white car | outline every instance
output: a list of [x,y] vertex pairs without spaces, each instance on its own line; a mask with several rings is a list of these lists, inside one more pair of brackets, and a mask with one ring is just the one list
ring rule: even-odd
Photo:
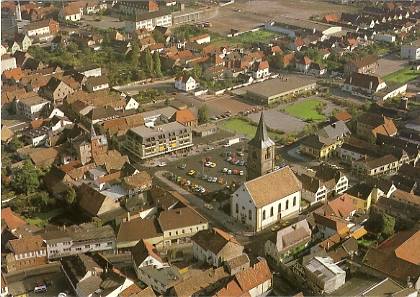
[[226,147],[230,147],[232,145],[229,143],[227,143],[222,146]]
[[223,168],[223,173],[227,173],[228,169],[229,168]]
[[163,167],[167,165],[166,162],[162,162],[157,165],[159,167]]
[[257,256],[257,260],[260,261],[264,261],[265,259],[265,258],[261,256]]
[[206,168],[207,167],[210,167],[212,164],[212,162],[209,162],[205,163]]
[[215,183],[217,182],[217,177],[213,177],[212,182]]

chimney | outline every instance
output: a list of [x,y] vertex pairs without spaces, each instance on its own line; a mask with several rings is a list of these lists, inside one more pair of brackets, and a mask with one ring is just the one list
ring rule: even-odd
[[371,80],[369,83],[369,88],[371,91],[373,87],[373,83]]
[[327,247],[326,245],[327,252],[329,250],[330,246],[330,244],[328,240],[327,242]]
[[357,194],[357,197],[360,197],[361,195],[361,193],[359,191]]
[[131,216],[129,210],[127,213],[127,221],[129,222],[131,220]]
[[353,83],[352,82],[352,78],[353,79],[351,75],[349,79],[349,84]]
[[405,110],[409,109],[408,108],[408,98],[406,97],[402,97],[400,103],[400,109]]

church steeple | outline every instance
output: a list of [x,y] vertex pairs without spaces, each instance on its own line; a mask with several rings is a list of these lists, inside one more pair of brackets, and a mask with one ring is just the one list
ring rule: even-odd
[[264,116],[264,112],[262,110],[261,114],[258,127],[256,131],[256,133],[253,139],[251,139],[248,143],[250,146],[255,147],[260,149],[264,149],[275,145],[275,143],[269,138],[265,124]]
[[264,112],[262,111],[258,127],[255,136],[248,143],[249,148],[248,149],[247,172],[247,180],[253,179],[273,171],[274,167],[275,155],[275,144],[268,135],[267,130],[265,123],[264,116]]

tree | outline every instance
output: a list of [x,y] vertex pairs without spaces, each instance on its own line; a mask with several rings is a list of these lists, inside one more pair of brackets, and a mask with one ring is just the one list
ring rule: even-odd
[[73,189],[75,188],[71,188],[65,191],[64,198],[65,200],[68,205],[73,206],[76,201],[76,199],[77,195],[75,190]]
[[14,153],[19,149],[23,147],[24,146],[23,142],[18,139],[19,138],[13,138],[6,147],[7,147],[7,151]]
[[133,41],[131,44],[131,50],[127,56],[128,60],[128,61],[133,68],[137,68],[139,63],[139,54],[140,52],[139,45],[137,42]]
[[157,30],[154,30],[153,33],[153,38],[155,39],[156,43],[163,43],[165,46],[166,42],[164,35],[159,31]]
[[376,214],[372,214],[367,221],[365,226],[367,231],[378,234],[381,238],[386,238],[394,234],[395,220],[395,218],[385,213],[380,213]]
[[11,184],[15,191],[21,193],[28,195],[40,186],[40,182],[39,178],[40,172],[32,163],[29,159],[26,159],[22,168],[20,168],[13,179],[12,178]]
[[156,50],[153,54],[153,60],[155,72],[157,77],[159,77],[159,78],[163,76],[161,70],[161,63],[159,54]]
[[148,51],[146,51],[142,56],[143,59],[142,63],[142,67],[146,72],[150,77],[154,72],[153,58],[150,52]]
[[203,70],[201,66],[199,65],[195,65],[192,71],[191,70],[191,75],[197,82],[197,80],[201,80],[203,75]]
[[208,122],[208,109],[207,105],[204,105],[198,109],[198,120],[199,124],[203,124]]
[[68,51],[72,53],[76,53],[78,50],[79,49],[77,44],[73,42],[71,42],[67,47],[67,51]]

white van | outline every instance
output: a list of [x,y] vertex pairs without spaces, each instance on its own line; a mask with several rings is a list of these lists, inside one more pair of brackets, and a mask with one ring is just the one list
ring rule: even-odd
[[36,286],[34,290],[34,293],[40,293],[45,292],[47,291],[47,287],[44,285],[40,285],[42,286]]

